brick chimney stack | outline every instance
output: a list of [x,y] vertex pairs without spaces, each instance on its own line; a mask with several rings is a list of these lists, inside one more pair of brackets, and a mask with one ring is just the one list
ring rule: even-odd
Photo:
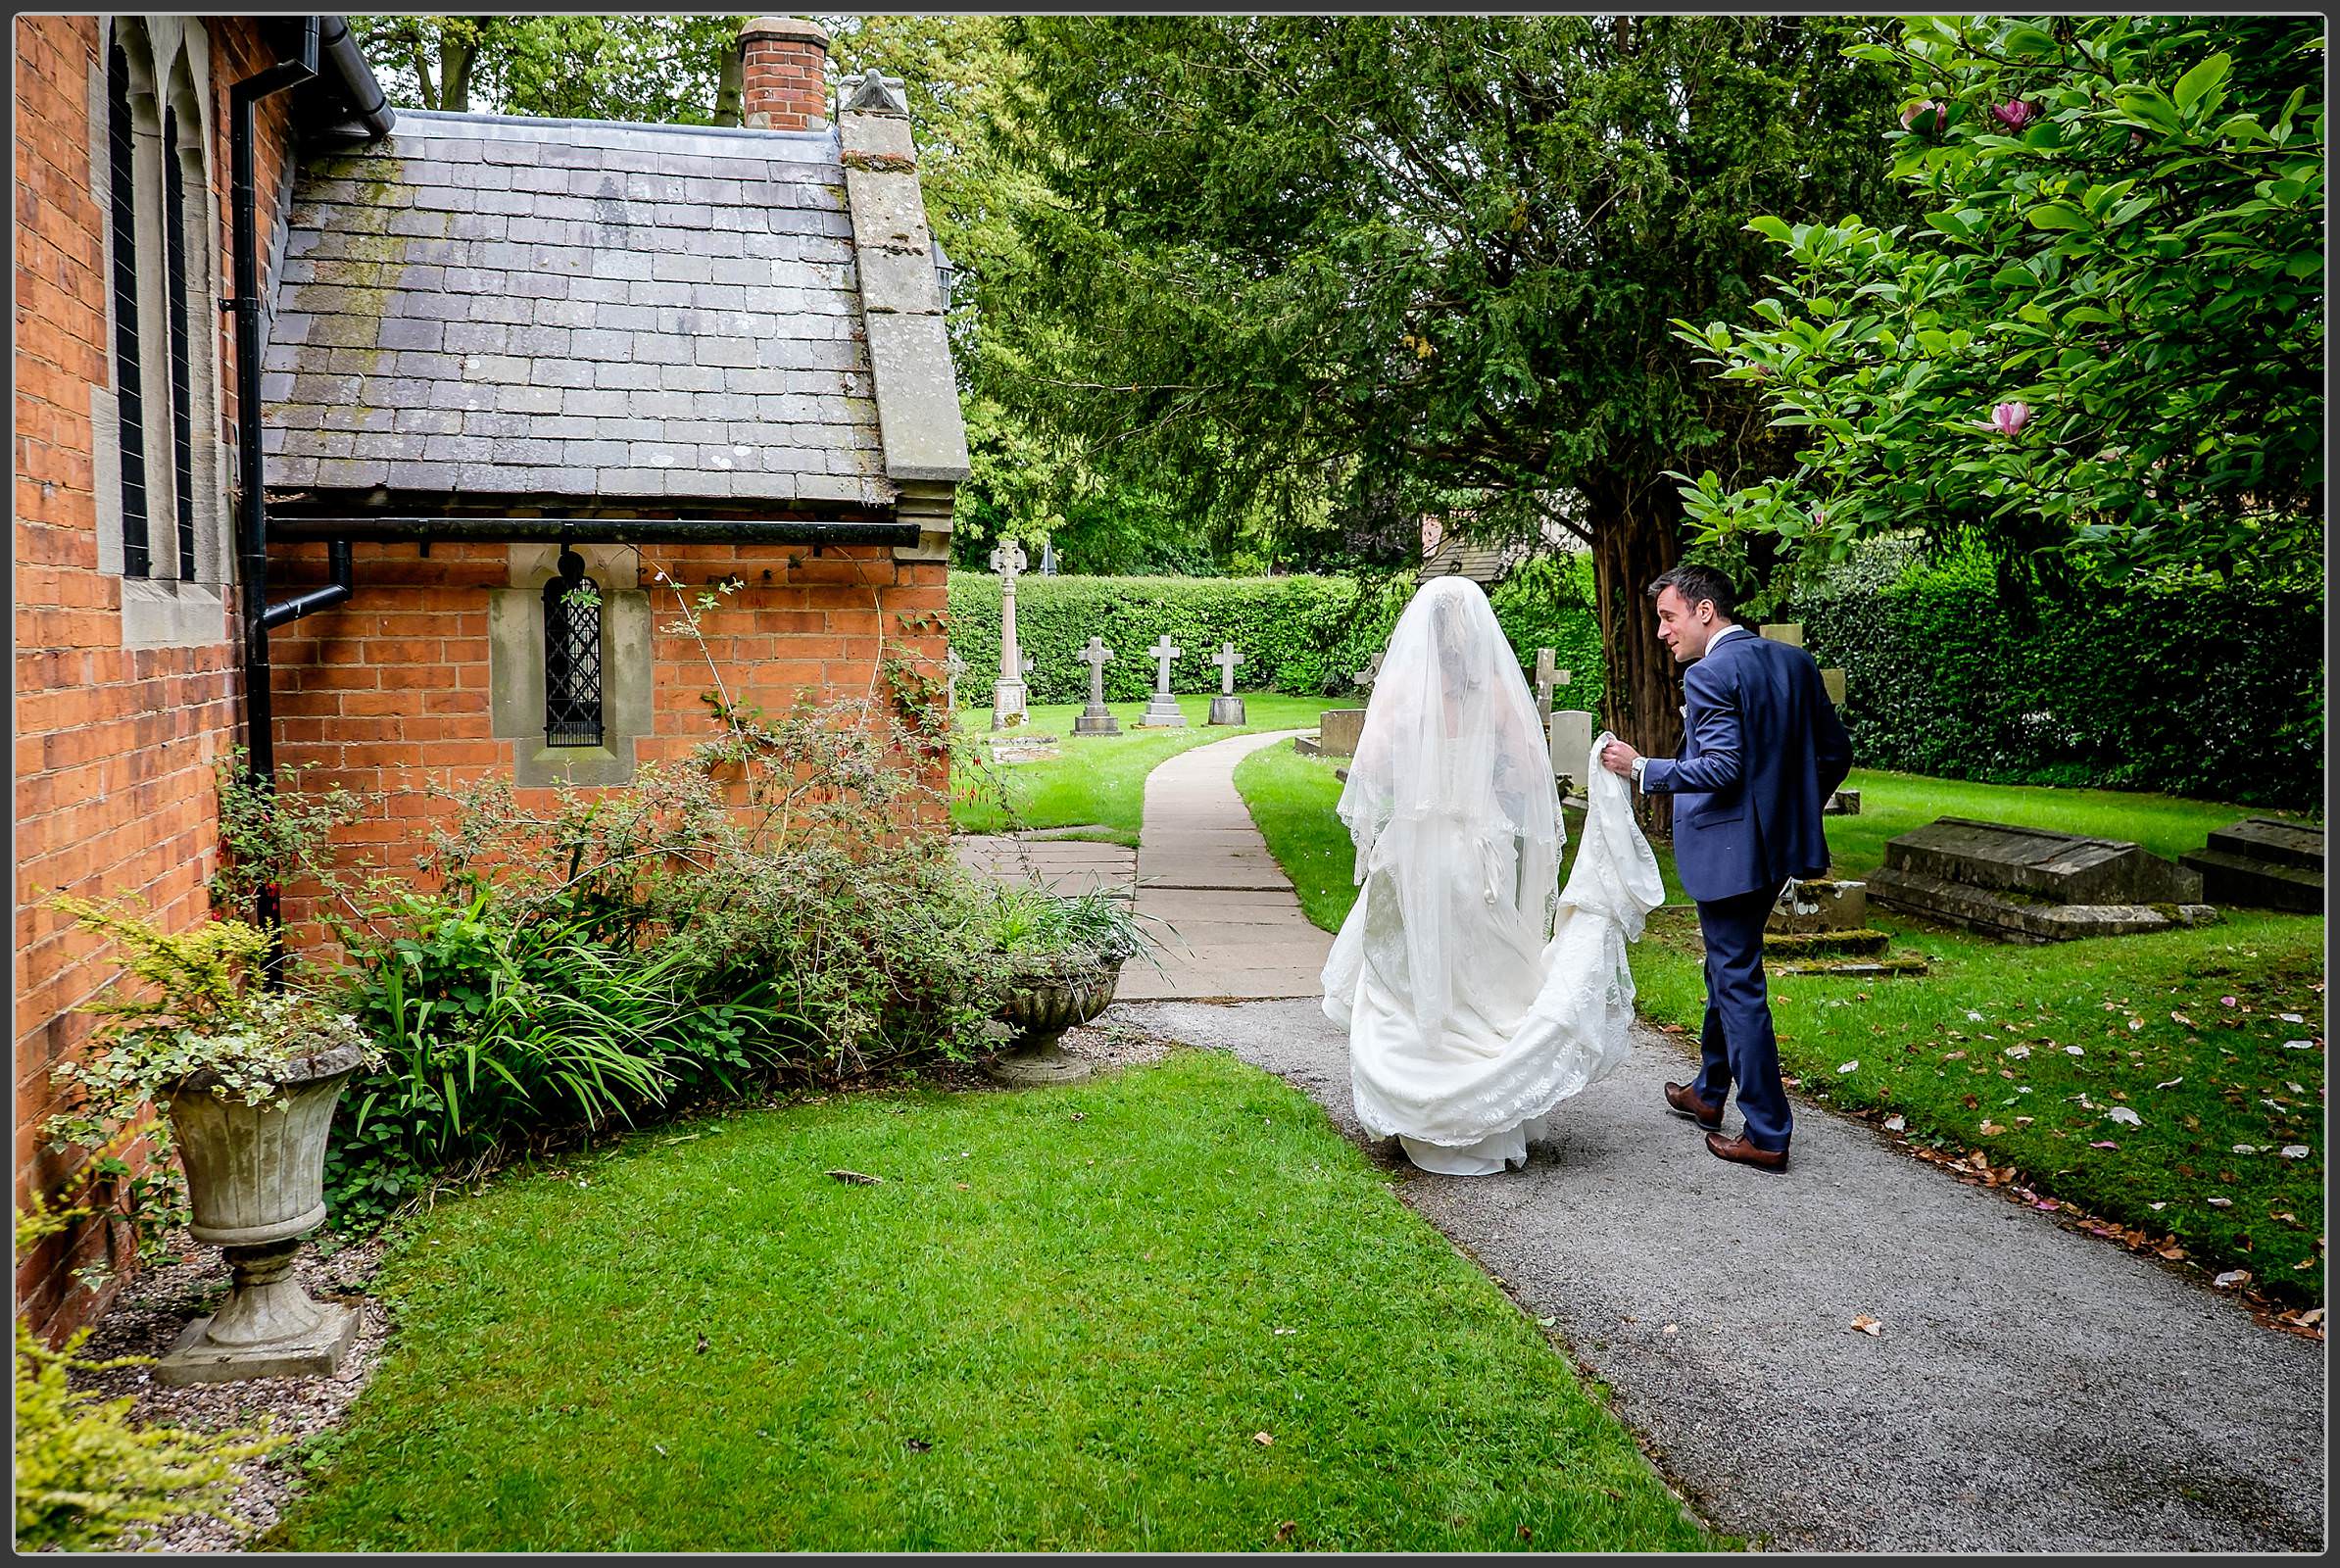
[[804,18],[762,17],[748,22],[740,32],[744,60],[742,89],[743,123],[750,127],[777,129],[825,129],[829,95],[824,81],[828,36],[820,25]]

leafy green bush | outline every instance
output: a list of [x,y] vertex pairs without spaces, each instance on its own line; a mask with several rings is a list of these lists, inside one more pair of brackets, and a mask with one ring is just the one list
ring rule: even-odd
[[[291,1440],[260,1429],[209,1433],[165,1426],[138,1427],[126,1419],[132,1396],[108,1400],[71,1387],[70,1374],[150,1363],[146,1356],[90,1361],[76,1355],[90,1330],[79,1330],[57,1351],[42,1345],[25,1320],[16,1322],[15,1403],[15,1539],[18,1551],[101,1549],[136,1524],[159,1523],[199,1512],[215,1515],[235,1488],[234,1464],[270,1451]],[[16,1249],[21,1255],[87,1211],[54,1208],[39,1201],[16,1212]]]
[[1984,558],[1969,554],[1906,565],[1886,581],[1862,562],[1800,592],[1794,606],[1814,657],[1847,671],[1846,721],[1861,764],[1982,782],[2139,789],[2270,806],[2314,807],[2321,801],[2324,742],[2320,607],[2271,590],[2203,581],[2045,602],[2008,591]]
[[[1379,651],[1418,585],[1410,573],[1380,581],[1304,575],[1236,578],[1026,576],[1018,579],[1017,623],[1019,647],[1034,660],[1027,692],[1034,703],[1080,702],[1088,695],[1089,671],[1078,656],[1091,635],[1101,637],[1115,657],[1104,668],[1107,701],[1140,702],[1154,690],[1156,662],[1145,652],[1166,634],[1181,652],[1170,672],[1174,692],[1217,691],[1221,680],[1211,658],[1229,640],[1244,658],[1236,674],[1239,689],[1323,696],[1353,689],[1352,675]],[[1589,558],[1533,558],[1496,585],[1489,600],[1531,677],[1537,647],[1552,647],[1578,691],[1598,690],[1601,668],[1598,627],[1592,612]],[[961,695],[977,702],[999,668],[1001,591],[994,573],[952,572],[950,583],[950,641],[969,668],[961,680]]]
[[433,890],[375,884],[365,918],[346,931],[351,1007],[385,1043],[389,1061],[346,1091],[327,1166],[327,1196],[342,1223],[383,1220],[449,1165],[479,1163],[692,1098],[736,1095],[784,1075],[838,1079],[922,1055],[972,1056],[1005,966],[982,931],[980,888],[957,864],[943,834],[902,832],[910,821],[942,817],[934,719],[921,693],[913,717],[862,702],[805,703],[776,718],[739,708],[725,712],[723,733],[682,764],[645,765],[632,787],[591,796],[562,790],[545,814],[520,809],[508,784],[489,780],[463,793],[423,858]]

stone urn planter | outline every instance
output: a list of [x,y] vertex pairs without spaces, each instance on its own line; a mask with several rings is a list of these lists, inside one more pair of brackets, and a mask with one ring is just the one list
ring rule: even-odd
[[324,1220],[323,1167],[331,1117],[345,1082],[366,1058],[362,1048],[342,1045],[296,1059],[275,1075],[278,1095],[258,1106],[215,1092],[208,1072],[186,1077],[160,1094],[186,1175],[194,1239],[221,1247],[234,1276],[229,1296],[216,1312],[189,1324],[155,1369],[158,1380],[167,1386],[332,1373],[357,1336],[358,1314],[351,1306],[315,1301],[292,1275],[301,1238]]
[[1081,1082],[1092,1074],[1091,1065],[1065,1053],[1060,1042],[1065,1030],[1096,1018],[1112,1002],[1124,956],[1082,952],[1024,959],[1010,981],[998,1014],[1014,1032],[1007,1047],[987,1065],[986,1072],[999,1082],[1018,1087]]

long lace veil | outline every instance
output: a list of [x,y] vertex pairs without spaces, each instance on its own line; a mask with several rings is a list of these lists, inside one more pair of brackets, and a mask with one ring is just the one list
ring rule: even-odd
[[1450,950],[1481,922],[1456,919],[1459,909],[1485,913],[1535,947],[1548,937],[1564,835],[1547,744],[1527,681],[1483,591],[1469,579],[1444,575],[1419,588],[1390,636],[1338,810],[1353,838],[1357,883],[1377,874],[1396,897],[1398,921],[1374,918],[1367,928],[1368,945],[1401,940],[1413,1012],[1428,1027],[1446,1015],[1453,959],[1481,956]]

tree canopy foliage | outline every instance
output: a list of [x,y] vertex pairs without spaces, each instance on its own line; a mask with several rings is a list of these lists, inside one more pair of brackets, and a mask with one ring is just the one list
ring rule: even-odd
[[1903,125],[1892,128],[1894,172],[1925,209],[1922,225],[1812,222],[1766,215],[1750,225],[1785,253],[1776,291],[1745,315],[1676,326],[1729,383],[1760,390],[1774,426],[1807,443],[1793,471],[1748,485],[1711,469],[1682,491],[1700,529],[1712,536],[1766,534],[1829,557],[1866,533],[1916,527],[1940,540],[1966,535],[2028,575],[2082,566],[2128,578],[2170,572],[2319,579],[2323,494],[2323,21],[2307,17],[1908,19],[1893,39],[1854,49],[1906,81]]
[[745,17],[667,14],[551,16],[352,16],[347,20],[393,105],[463,113],[471,110],[530,116],[695,124],[737,122],[737,102],[723,103],[723,70]]
[[1552,523],[1593,543],[1612,645],[1610,711],[1646,719],[1645,746],[1670,742],[1676,717],[1640,587],[1676,559],[1680,507],[1664,476],[1698,460],[1742,483],[1788,462],[1750,389],[1706,373],[1668,326],[1676,317],[1743,318],[1761,290],[1767,243],[1744,227],[1757,211],[1832,223],[1855,212],[1897,218],[1881,135],[1896,106],[1890,73],[1843,51],[1862,34],[1818,19],[1740,17],[1010,17],[1003,32],[1047,88],[1017,130],[1016,145],[1056,198],[1030,211],[1032,267],[1010,296],[1025,374],[999,394],[1046,428],[1068,430],[1150,470],[1195,515],[1267,509],[1288,539],[1404,537],[1425,514],[1446,514],[1456,532],[1524,534]]

